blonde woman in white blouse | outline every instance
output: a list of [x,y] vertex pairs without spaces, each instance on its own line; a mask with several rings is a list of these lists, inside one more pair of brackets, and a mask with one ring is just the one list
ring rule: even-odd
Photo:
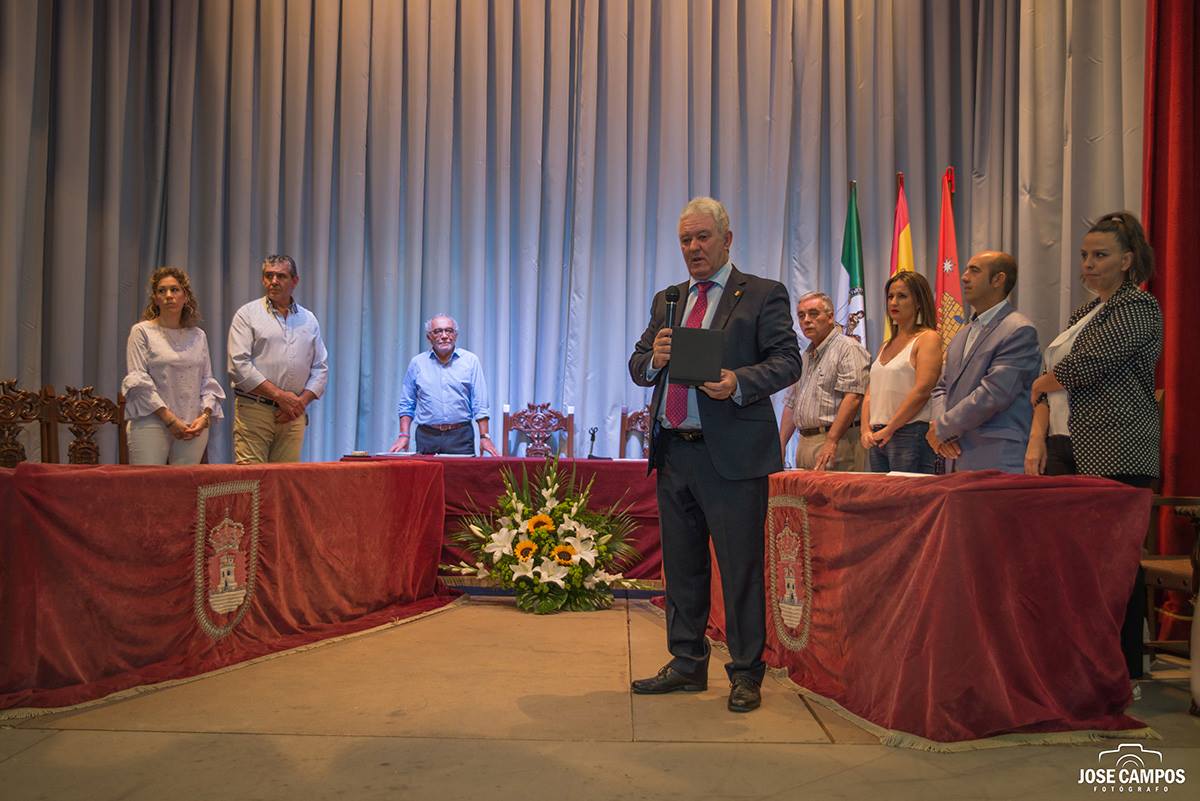
[[161,267],[152,274],[149,285],[149,299],[142,321],[132,326],[127,345],[127,374],[120,388],[125,397],[130,463],[135,464],[182,465],[199,464],[206,448],[212,419],[222,417],[221,402],[225,396],[218,382],[213,378],[206,334],[199,326],[200,313],[186,273],[176,267]]

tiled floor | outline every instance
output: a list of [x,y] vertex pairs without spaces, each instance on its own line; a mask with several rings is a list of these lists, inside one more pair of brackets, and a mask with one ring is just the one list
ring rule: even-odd
[[[1098,794],[1078,784],[1080,769],[1095,766],[1100,746],[1032,746],[943,755],[882,747],[873,736],[829,711],[811,706],[783,683],[767,678],[763,709],[735,716],[725,710],[726,685],[719,659],[713,660],[709,692],[653,697],[630,695],[629,675],[650,675],[665,661],[662,617],[644,602],[629,602],[602,613],[535,617],[519,613],[505,600],[478,600],[414,622],[79,711],[33,719],[0,731],[0,796],[4,799],[424,799],[741,799],[844,798],[903,799],[1094,798]],[[1185,684],[1149,683],[1133,713],[1152,724],[1164,738],[1146,745],[1163,752],[1166,765],[1186,769],[1189,782],[1172,788],[1181,798],[1200,785],[1200,719],[1188,717]]]

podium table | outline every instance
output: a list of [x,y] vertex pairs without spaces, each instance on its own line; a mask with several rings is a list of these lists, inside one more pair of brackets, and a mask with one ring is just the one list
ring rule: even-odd
[[[1007,732],[1036,733],[1083,729],[1126,730],[1143,725],[1123,714],[1132,693],[1118,639],[1149,518],[1151,493],[1099,478],[1017,476],[990,471],[923,477],[791,471],[772,475],[766,532],[767,662],[786,669],[792,680],[882,727],[941,742],[970,740]],[[718,587],[713,589],[712,633],[723,638],[723,609]]]

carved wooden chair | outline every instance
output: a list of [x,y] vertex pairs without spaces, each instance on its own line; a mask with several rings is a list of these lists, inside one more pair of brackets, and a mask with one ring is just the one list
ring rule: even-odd
[[12,468],[28,458],[25,448],[18,438],[23,426],[38,422],[42,416],[42,396],[36,392],[18,389],[16,379],[0,381],[0,467]]
[[559,453],[565,440],[565,455],[569,458],[574,457],[574,414],[570,411],[565,414],[549,408],[549,403],[537,404],[529,403],[526,408],[512,413],[505,411],[503,415],[503,456],[516,455],[516,444],[510,444],[510,433],[524,434],[529,440],[524,456],[544,458],[555,452],[549,444],[550,437],[558,432]]
[[52,386],[46,385],[42,392],[42,439],[43,461],[49,463],[59,463],[59,424],[67,425],[72,437],[68,447],[68,464],[99,464],[99,446],[94,437],[103,425],[110,424],[117,425],[118,441],[118,462],[128,464],[128,446],[126,428],[124,424],[124,399],[120,395],[117,402],[94,394],[94,387],[89,386],[78,389],[68,386],[66,394],[56,395]]
[[620,426],[619,457],[625,459],[628,442],[631,436],[637,435],[641,443],[641,458],[648,458],[649,452],[651,424],[651,418],[648,406],[630,413],[626,407],[622,407]]

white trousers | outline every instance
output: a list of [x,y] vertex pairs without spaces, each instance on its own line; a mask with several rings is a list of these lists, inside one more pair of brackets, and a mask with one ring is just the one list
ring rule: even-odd
[[130,464],[145,465],[190,465],[199,464],[203,456],[209,436],[209,428],[205,429],[197,436],[189,440],[176,439],[165,425],[157,416],[151,415],[128,421],[128,447]]

